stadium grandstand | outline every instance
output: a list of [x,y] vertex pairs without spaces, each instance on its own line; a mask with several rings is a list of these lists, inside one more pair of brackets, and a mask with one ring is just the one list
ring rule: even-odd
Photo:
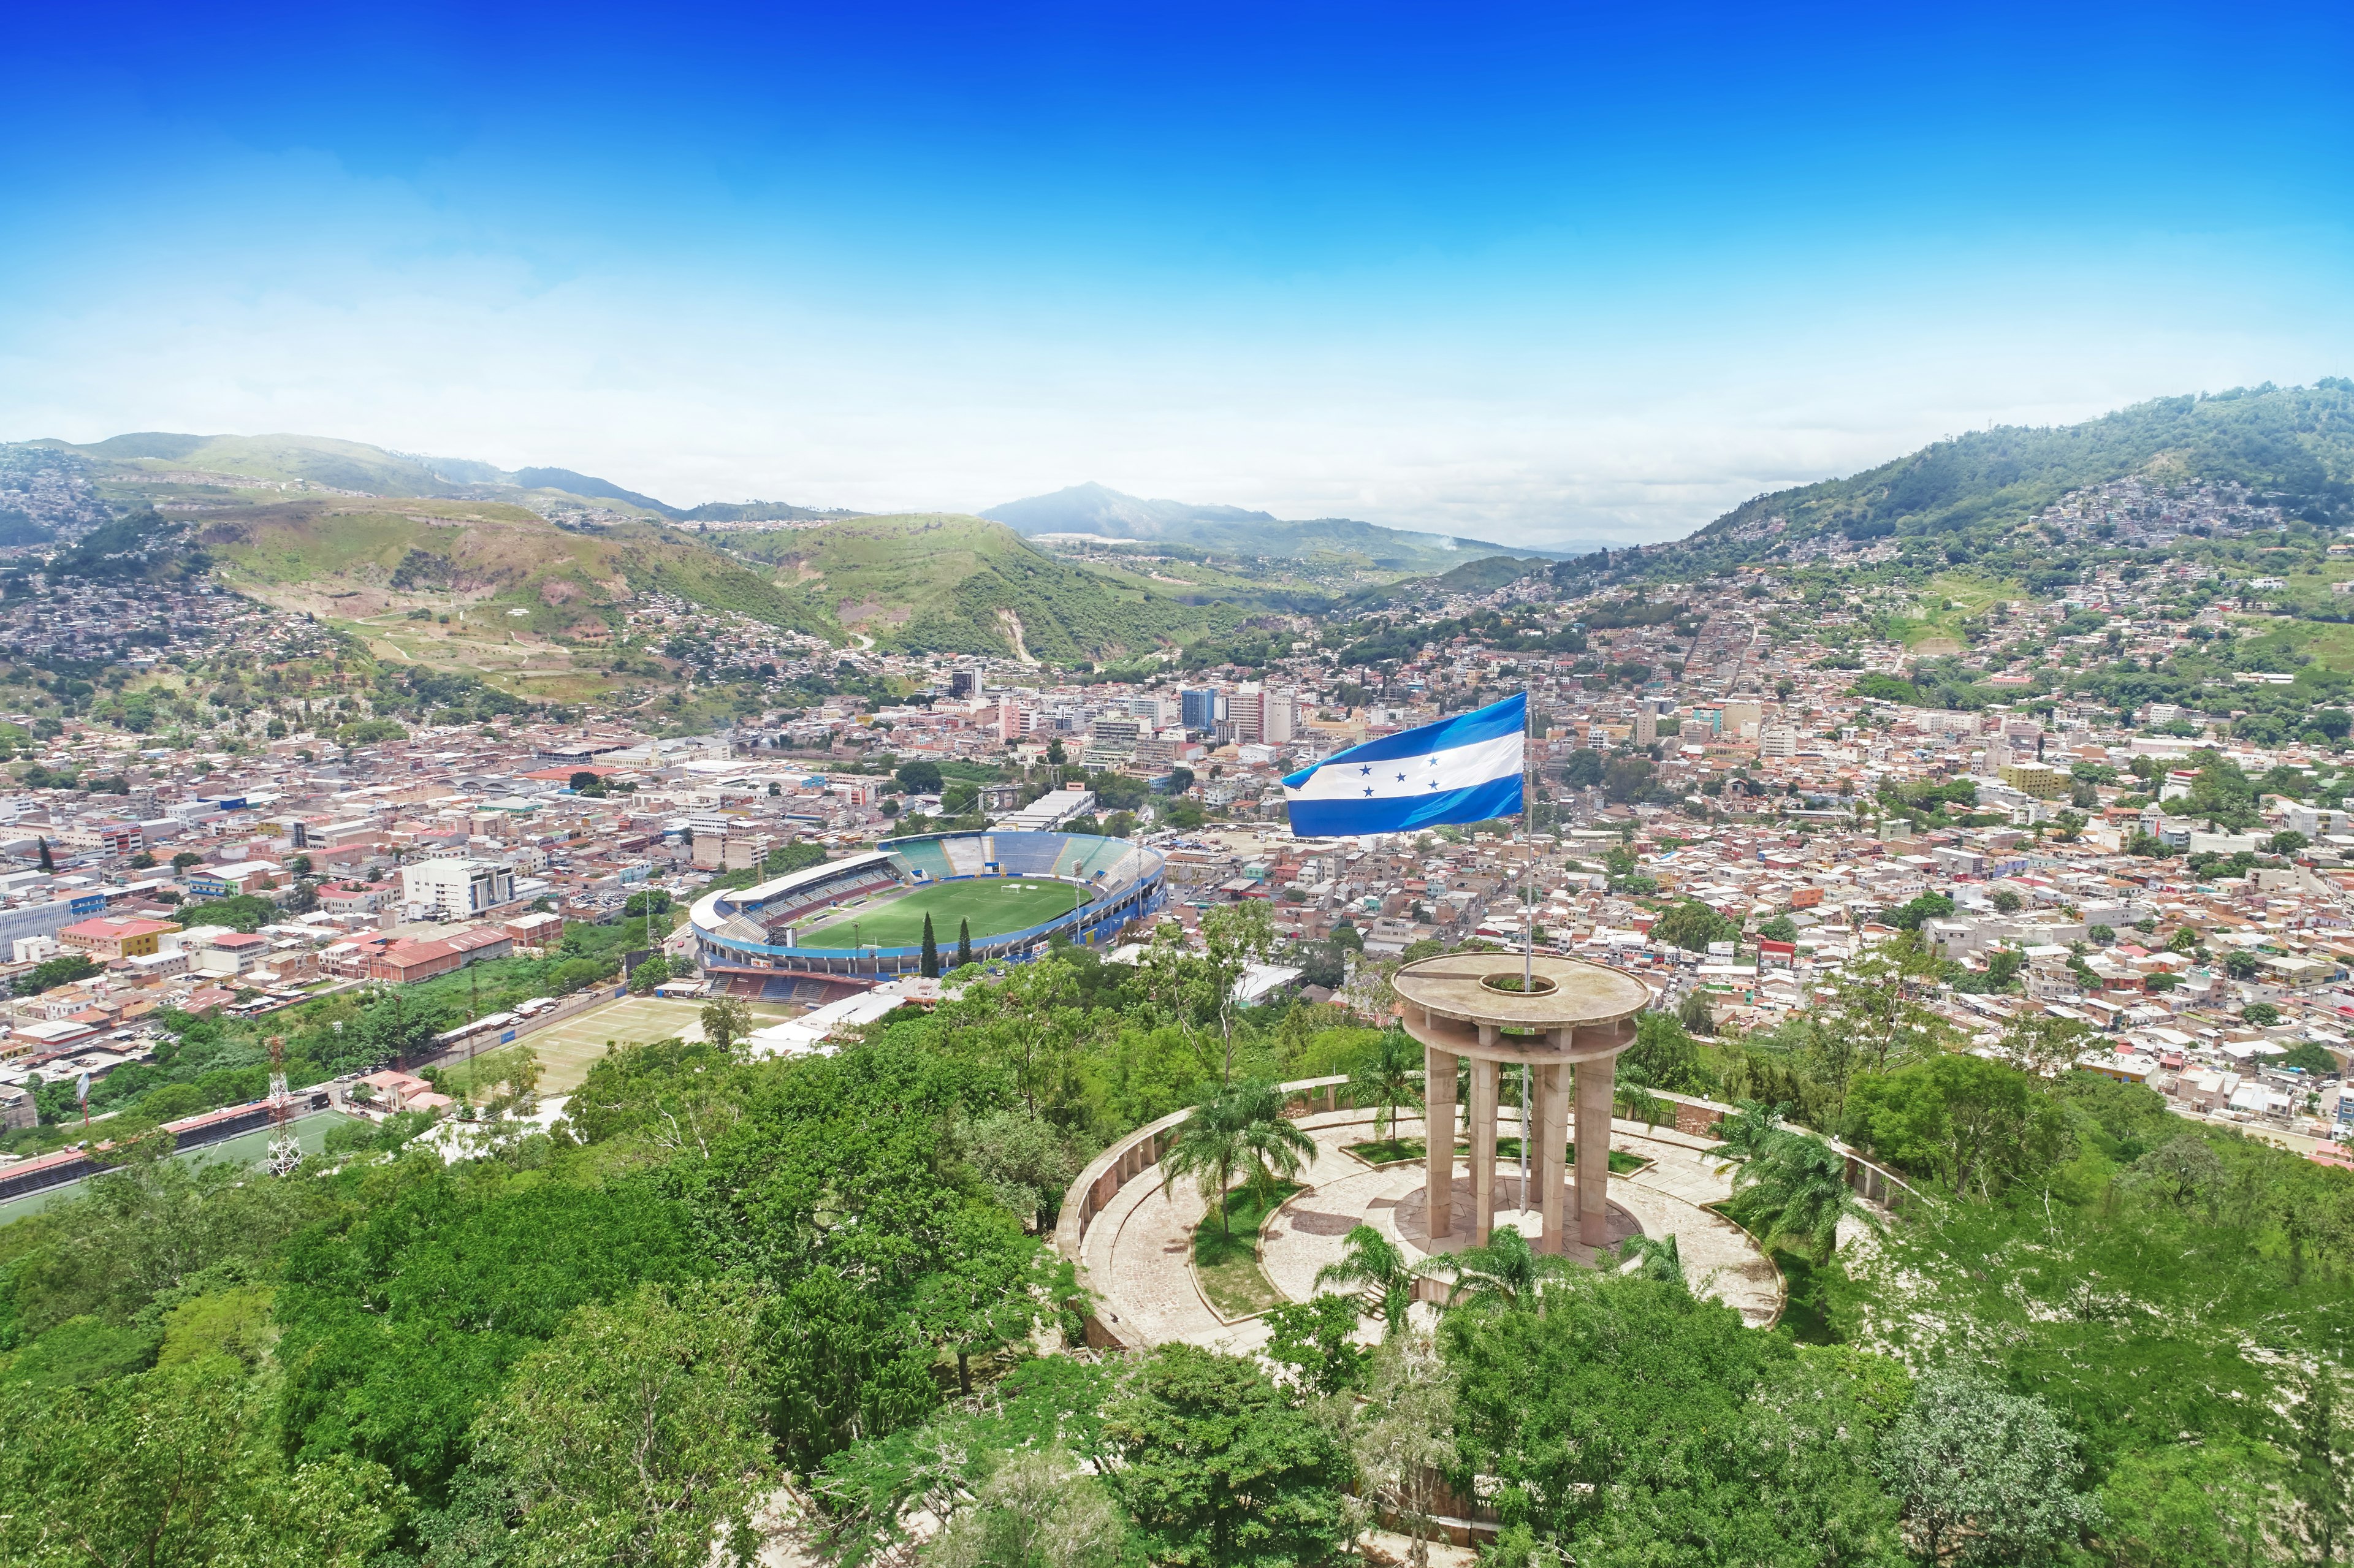
[[874,851],[793,873],[748,888],[716,890],[695,901],[689,915],[701,965],[721,991],[758,1001],[822,1003],[893,977],[919,972],[922,921],[929,915],[943,969],[954,966],[960,930],[969,929],[974,960],[1026,959],[1039,954],[1059,934],[1087,947],[1107,944],[1129,923],[1158,912],[1166,900],[1162,855],[1123,840],[1068,833],[982,831],[888,841]]

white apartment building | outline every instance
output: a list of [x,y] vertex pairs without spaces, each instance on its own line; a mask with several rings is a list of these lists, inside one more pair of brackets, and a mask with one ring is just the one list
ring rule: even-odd
[[505,863],[454,856],[408,864],[401,868],[403,903],[421,906],[444,918],[475,916],[514,900],[514,873]]

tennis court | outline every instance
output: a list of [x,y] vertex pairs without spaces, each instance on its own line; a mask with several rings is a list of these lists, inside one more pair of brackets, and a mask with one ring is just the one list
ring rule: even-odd
[[[444,1070],[444,1082],[459,1093],[471,1084],[487,1089],[504,1081],[524,1048],[535,1051],[543,1069],[539,1092],[545,1095],[567,1094],[583,1083],[592,1065],[606,1054],[609,1044],[633,1044],[672,1037],[700,1039],[700,1001],[631,997],[595,1008],[534,1033],[511,1044],[482,1052],[470,1064],[459,1063]],[[751,1010],[762,1025],[796,1016],[799,1010],[752,1003]]]
[[796,935],[800,946],[846,949],[859,947],[911,948],[919,945],[925,915],[932,916],[937,943],[944,949],[954,949],[960,922],[970,920],[976,939],[1029,928],[1071,912],[1076,893],[1071,884],[1032,879],[991,877],[958,881],[926,886]]

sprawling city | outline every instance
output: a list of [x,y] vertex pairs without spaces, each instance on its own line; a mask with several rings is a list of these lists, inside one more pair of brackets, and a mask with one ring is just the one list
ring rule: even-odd
[[[1911,165],[1822,133],[1771,94],[1710,105],[1649,26],[1370,16],[1344,41],[1276,17],[1257,43],[1074,15],[1021,46],[945,17],[929,41],[786,14],[744,18],[731,61],[613,16],[589,42],[492,21],[499,50],[727,81],[616,143],[543,84],[496,111],[439,55],[170,25],[174,69],[37,28],[50,112],[95,139],[0,180],[51,221],[17,259],[0,413],[0,1563],[896,1568],[2191,1565],[2345,1562],[2354,1533],[2354,380],[2332,258],[2253,208],[2200,235],[2298,325],[2281,336],[2037,189],[1872,195],[1872,214],[1926,228],[2024,202],[2046,226],[1930,316],[1872,313],[1950,280],[1819,190],[1782,188],[1821,237],[1710,195],[1750,137],[1834,185]],[[1706,157],[1570,116],[1537,61],[1610,58],[1726,135]],[[1711,67],[1848,83],[1864,58],[1957,60],[1946,40],[1767,37],[1728,16]],[[2149,67],[2253,158],[2225,103],[2257,41],[2164,13],[2138,24],[2203,46]],[[762,121],[801,75],[893,89],[896,127]],[[2169,135],[2147,100],[1986,58],[2062,114]],[[172,241],[100,308],[70,260],[128,213]],[[1330,140],[1340,52],[1394,95],[1464,101],[1464,127],[1348,101],[1360,147]],[[1775,341],[1698,328],[1649,291],[1691,276]],[[385,90],[372,124],[288,83],[331,65]],[[1738,269],[1660,238],[1702,212],[1757,242]],[[163,92],[183,64],[251,86],[250,114]],[[2281,20],[2276,58],[2332,58],[2343,21]],[[621,211],[704,225],[695,255],[618,229]],[[1880,101],[1893,139],[1956,128],[1932,102]],[[176,193],[89,160],[95,145],[179,170]],[[1466,217],[1496,162],[1531,207]],[[1779,306],[1761,281],[1779,244],[1813,263]],[[1607,265],[1538,210],[1574,195]],[[2189,154],[2166,177],[2269,200]],[[2008,130],[1986,170],[2066,144]],[[1642,197],[1584,161],[1667,171]],[[1117,58],[1129,101],[1073,86]]]

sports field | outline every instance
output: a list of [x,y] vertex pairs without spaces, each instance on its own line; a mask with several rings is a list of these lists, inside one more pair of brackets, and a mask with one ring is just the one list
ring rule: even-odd
[[815,928],[796,933],[800,946],[849,949],[862,945],[886,948],[910,948],[919,945],[925,915],[932,916],[937,943],[944,949],[954,949],[960,921],[970,920],[975,939],[1033,927],[1072,910],[1076,891],[1070,884],[1025,878],[974,878],[925,886],[890,901],[839,915]]
[[[565,1094],[580,1086],[594,1062],[605,1055],[609,1044],[630,1044],[673,1037],[700,1040],[700,1001],[632,997],[590,1010],[525,1036],[515,1044],[482,1051],[469,1063],[462,1059],[443,1070],[443,1084],[454,1094],[474,1087],[488,1092],[502,1083],[526,1046],[535,1053],[542,1066],[541,1094]],[[760,1027],[795,1016],[799,1010],[753,1003],[750,1007]]]

